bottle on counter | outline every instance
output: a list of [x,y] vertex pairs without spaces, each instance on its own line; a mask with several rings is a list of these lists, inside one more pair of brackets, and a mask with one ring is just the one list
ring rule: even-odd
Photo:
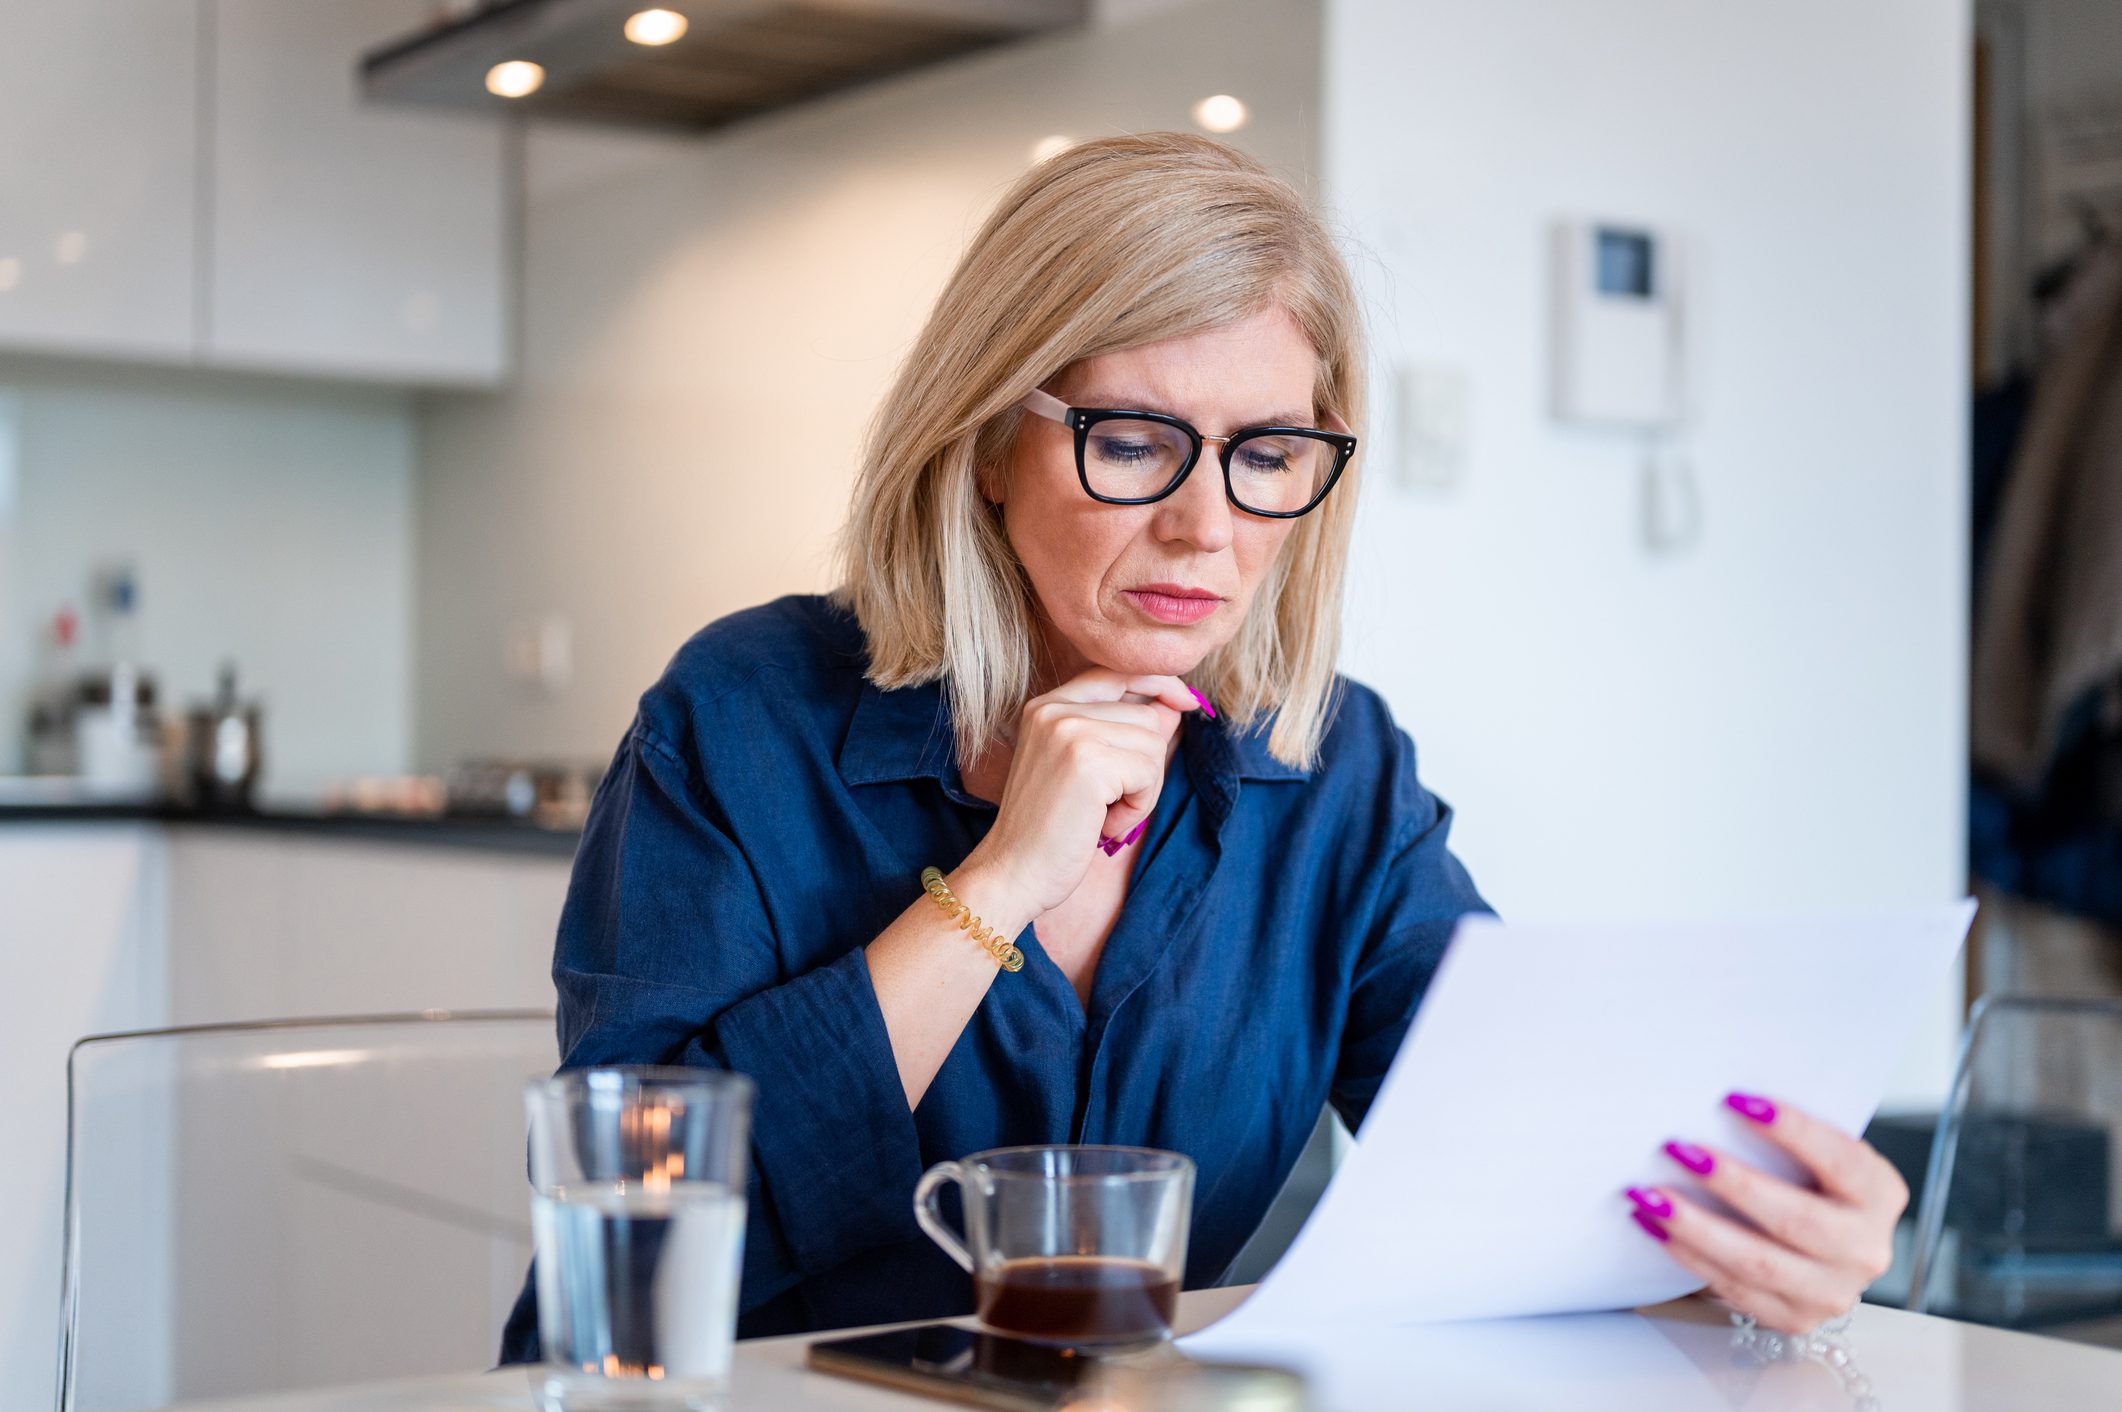
[[73,708],[74,771],[87,791],[99,798],[150,801],[164,793],[164,739],[157,710],[155,678],[141,665],[138,640],[138,586],[132,568],[120,564],[98,572],[91,603],[97,661],[76,675]]
[[142,662],[140,639],[138,578],[131,565],[123,562],[104,566],[95,576],[91,599],[98,638],[94,644],[100,664],[112,668],[127,664],[138,671]]
[[31,698],[27,728],[25,769],[32,776],[73,775],[77,770],[73,718],[78,695],[81,666],[79,659],[80,618],[71,604],[59,606],[41,639],[36,685]]

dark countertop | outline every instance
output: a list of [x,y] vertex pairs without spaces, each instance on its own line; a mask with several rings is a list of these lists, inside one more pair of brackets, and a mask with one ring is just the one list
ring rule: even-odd
[[191,827],[303,834],[319,838],[477,849],[567,858],[573,856],[579,837],[578,829],[549,827],[525,820],[502,817],[430,816],[325,812],[269,806],[253,812],[207,811],[174,804],[0,803],[0,829],[10,825],[97,822],[161,823]]

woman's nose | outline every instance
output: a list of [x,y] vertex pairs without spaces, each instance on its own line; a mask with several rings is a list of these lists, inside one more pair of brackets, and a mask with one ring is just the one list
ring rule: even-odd
[[1199,460],[1177,490],[1156,505],[1158,513],[1153,524],[1154,532],[1163,540],[1182,540],[1205,552],[1216,552],[1228,546],[1233,538],[1233,509],[1226,496],[1219,446],[1204,446]]

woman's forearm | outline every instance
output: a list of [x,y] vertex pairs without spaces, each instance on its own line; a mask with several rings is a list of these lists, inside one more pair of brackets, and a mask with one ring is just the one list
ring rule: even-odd
[[[917,1105],[999,972],[995,959],[931,898],[923,892],[866,949],[866,960],[910,1110]],[[1005,873],[970,858],[944,879],[960,900],[1000,935],[1015,938],[1037,913]]]
[[[1103,828],[1117,838],[1153,809],[1173,752],[1179,720],[1203,701],[1175,676],[1130,675],[1095,667],[1030,700],[1019,713],[1020,731],[1010,751],[995,820],[977,846],[945,880],[964,905],[1002,936],[1015,937],[1038,916],[1068,899],[1088,873]],[[910,1109],[916,1107],[996,977],[996,961],[957,925],[957,919],[922,894],[866,950],[866,959]]]

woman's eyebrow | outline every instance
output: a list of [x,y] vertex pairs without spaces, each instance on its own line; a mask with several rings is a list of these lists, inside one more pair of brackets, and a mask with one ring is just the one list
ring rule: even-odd
[[[1128,392],[1091,392],[1074,401],[1073,405],[1093,408],[1149,411],[1192,421],[1180,413],[1174,412],[1161,399]],[[1283,410],[1243,421],[1237,425],[1243,427],[1274,425],[1310,426],[1315,418],[1312,411]]]

